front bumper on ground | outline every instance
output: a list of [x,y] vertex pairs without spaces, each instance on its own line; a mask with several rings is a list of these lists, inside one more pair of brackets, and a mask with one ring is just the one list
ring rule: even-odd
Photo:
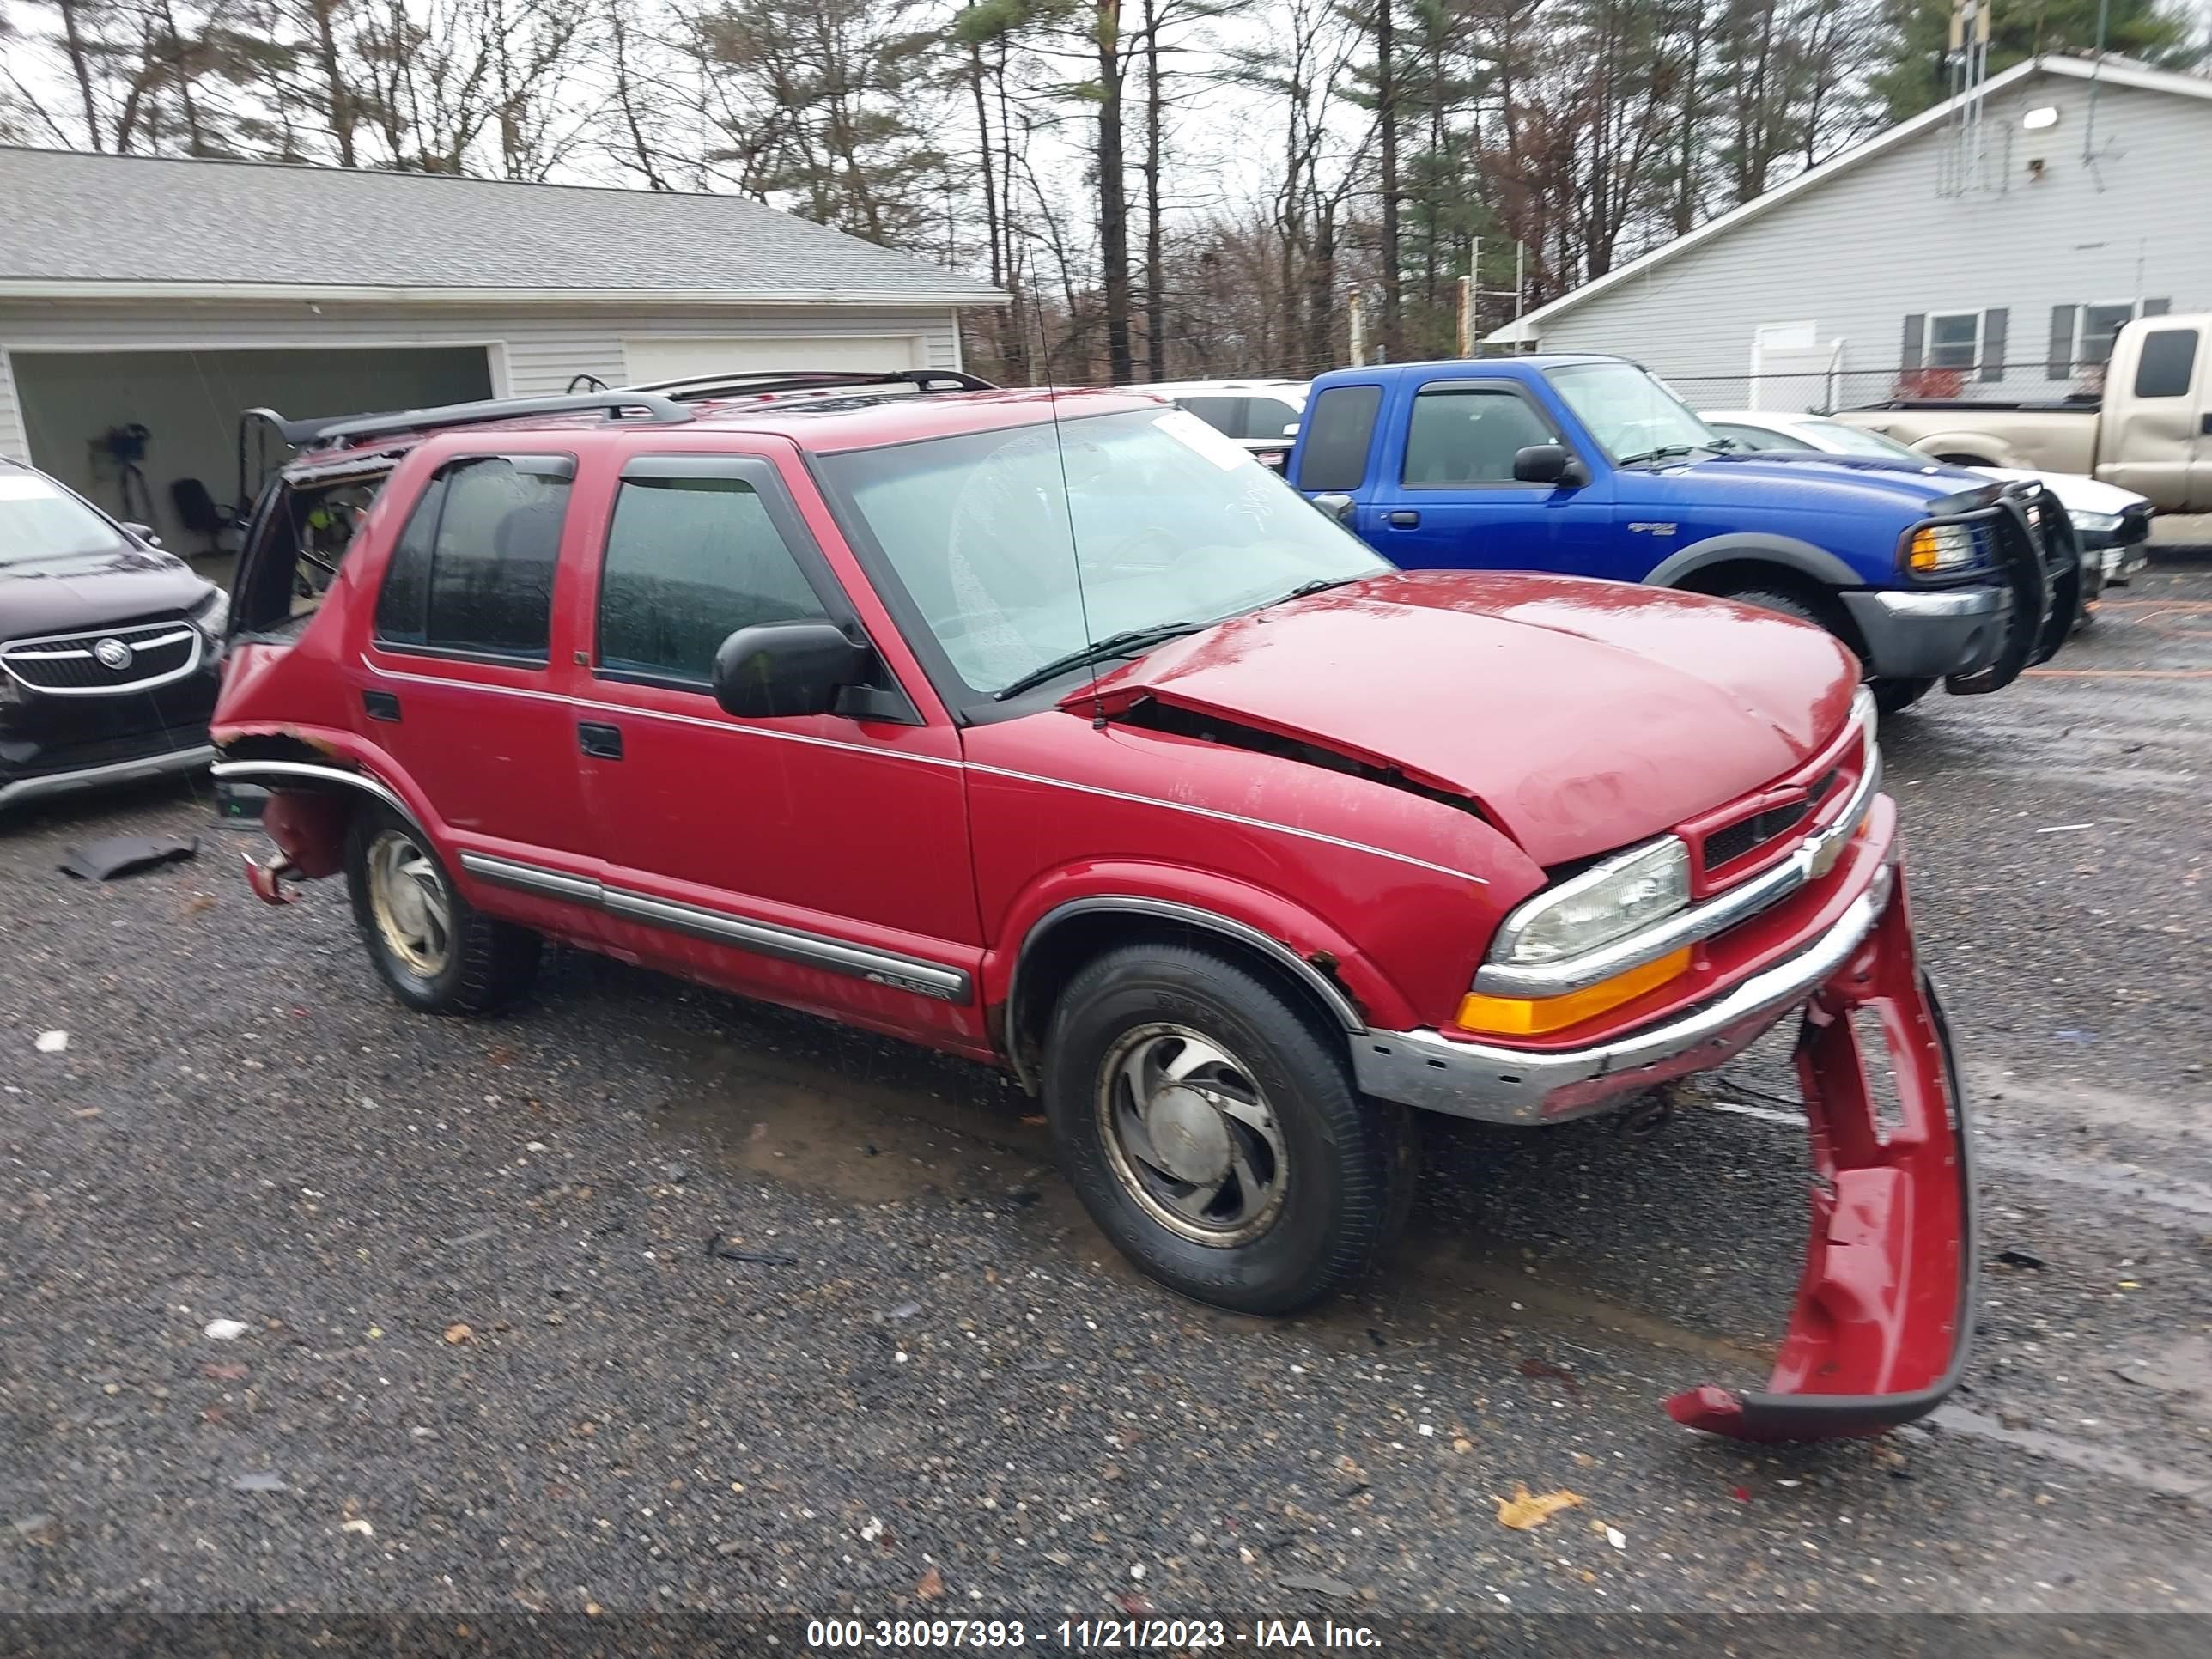
[[[1451,1042],[1432,1033],[1364,1032],[1352,1037],[1358,1081],[1370,1094],[1455,1114],[1525,1124],[1579,1115],[1674,1079],[1722,1065],[1795,1009],[1804,1010],[1795,1058],[1812,1141],[1812,1234],[1790,1322],[1765,1392],[1742,1393],[1706,1385],[1668,1400],[1668,1413],[1690,1427],[1758,1442],[1868,1435],[1926,1414],[1956,1387],[1972,1329],[1974,1221],[1966,1109],[1941,1009],[1916,960],[1902,870],[1886,862],[1838,918],[1799,951],[1689,1014],[1580,1049],[1542,1053]],[[1870,1078],[1890,1079],[1895,1114],[1886,1125]]]
[[2013,602],[2009,590],[1998,586],[1972,586],[1944,590],[1845,590],[1840,595],[1867,647],[1868,672],[1877,678],[1933,678],[1978,672],[1993,662],[2002,642]]
[[[1789,1328],[1765,1392],[1744,1394],[1708,1384],[1668,1400],[1668,1414],[1688,1426],[1749,1441],[1776,1442],[1870,1435],[1927,1414],[1956,1389],[1968,1356],[1974,1320],[1977,1220],[1966,1113],[1947,1025],[1931,983],[1918,971],[1901,891],[1871,938],[1809,1004],[1795,1056],[1810,1130],[1814,1173],[1811,1238]],[[1870,1072],[1886,1062],[1896,1097],[1895,1121],[1884,1125],[1869,1081]],[[1860,1020],[1879,1027],[1882,1053],[1867,1053]]]

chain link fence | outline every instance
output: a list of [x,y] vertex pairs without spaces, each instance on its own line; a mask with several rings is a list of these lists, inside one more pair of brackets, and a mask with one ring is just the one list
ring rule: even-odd
[[1753,374],[1663,376],[1677,395],[1695,410],[1825,414],[1899,398],[1923,398],[1993,402],[2094,400],[2101,396],[2105,365],[2100,362],[2069,364],[2063,375],[2053,377],[2051,363],[2039,360],[1972,368],[1929,367],[1862,368],[1832,368]]

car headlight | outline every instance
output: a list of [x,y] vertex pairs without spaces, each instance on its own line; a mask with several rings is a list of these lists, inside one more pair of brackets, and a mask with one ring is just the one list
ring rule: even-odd
[[1669,836],[1616,856],[1531,898],[1516,909],[1502,927],[1491,959],[1524,966],[1547,963],[1586,953],[1638,930],[1686,907],[1689,900],[1690,862],[1686,846],[1679,837]]
[[225,589],[216,587],[187,613],[189,618],[210,643],[220,643],[227,629],[231,606],[230,596]]
[[1911,574],[1919,577],[1940,576],[1972,569],[1985,562],[1985,546],[1976,526],[1954,523],[1921,526],[1906,534],[1903,562]]
[[2124,520],[2121,514],[2078,511],[2069,514],[2076,530],[2100,533],[2110,533],[2118,531]]

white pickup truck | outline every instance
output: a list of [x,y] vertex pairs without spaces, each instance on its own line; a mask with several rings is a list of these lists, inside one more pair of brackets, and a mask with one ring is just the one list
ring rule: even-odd
[[2086,475],[2137,492],[2166,512],[2212,512],[2212,371],[2203,346],[2212,314],[2155,316],[2129,323],[2118,332],[2106,372],[2103,398],[2080,396],[2039,402],[1981,402],[1962,399],[1903,398],[1836,413],[1835,420],[1884,434],[1937,459],[1965,465],[2007,467]]

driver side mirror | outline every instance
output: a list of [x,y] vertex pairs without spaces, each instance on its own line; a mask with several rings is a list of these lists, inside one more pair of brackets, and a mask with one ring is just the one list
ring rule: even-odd
[[853,642],[841,629],[825,621],[795,621],[752,625],[730,635],[715,653],[711,684],[718,704],[727,713],[743,718],[774,718],[839,712],[844,692],[864,685],[874,665],[873,653],[867,646]]
[[1311,499],[1311,505],[1317,510],[1341,524],[1349,524],[1357,504],[1351,495],[1339,492],[1318,494]]
[[143,544],[157,548],[162,545],[161,538],[149,525],[135,521],[119,521],[123,530]]
[[1574,487],[1589,483],[1587,471],[1565,447],[1557,443],[1523,447],[1516,452],[1512,469],[1512,477],[1517,482]]

